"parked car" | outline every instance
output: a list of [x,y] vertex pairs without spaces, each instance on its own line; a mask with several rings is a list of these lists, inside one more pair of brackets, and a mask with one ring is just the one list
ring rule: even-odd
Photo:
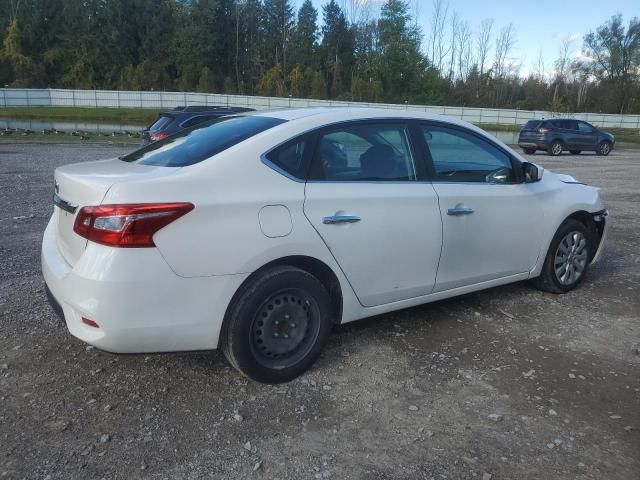
[[196,125],[205,122],[225,116],[253,111],[251,108],[219,106],[182,106],[177,107],[170,111],[159,114],[158,118],[148,127],[141,132],[141,142],[143,146],[155,141],[163,139],[176,132]]
[[55,172],[54,212],[43,236],[42,269],[51,298],[73,335],[103,350],[125,353],[222,349],[230,363],[253,380],[274,383],[288,381],[305,371],[318,356],[334,325],[530,278],[541,289],[556,293],[569,292],[583,281],[591,263],[599,257],[608,223],[598,189],[530,163],[483,130],[455,119],[417,112],[351,108],[323,108],[274,111],[232,116],[184,130],[117,159],[61,166]]
[[526,154],[533,154],[538,150],[547,151],[549,155],[556,156],[567,150],[572,154],[579,154],[583,151],[594,151],[599,155],[608,155],[613,149],[615,145],[615,138],[611,133],[599,130],[587,122],[573,119],[552,119],[550,120],[530,120],[523,127],[520,132],[518,143]]

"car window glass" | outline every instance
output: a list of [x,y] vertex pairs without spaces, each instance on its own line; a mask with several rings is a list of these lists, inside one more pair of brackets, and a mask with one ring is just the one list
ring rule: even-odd
[[275,165],[287,173],[297,178],[302,179],[306,176],[306,172],[304,172],[304,167],[303,162],[306,145],[305,141],[301,139],[296,141],[286,144],[273,150],[266,155],[267,159]]
[[182,123],[182,128],[187,128],[206,121],[210,120],[215,117],[203,115],[199,115],[189,119]]
[[584,122],[578,122],[578,127],[580,132],[583,133],[591,133],[593,132],[593,128],[588,124]]
[[422,131],[432,159],[437,181],[497,183],[511,183],[515,182],[515,176],[509,156],[488,142],[474,135],[459,130],[436,126],[423,126]]
[[285,120],[271,117],[259,116],[229,116],[201,123],[148,145],[120,158],[124,161],[150,165],[172,167],[181,167],[195,164],[213,156],[259,133],[285,122]]
[[312,179],[334,181],[413,181],[417,180],[414,160],[410,147],[408,130],[405,125],[377,124],[365,124],[338,129],[331,131],[321,136],[314,161],[316,163]]
[[161,115],[149,128],[149,130],[151,130],[155,131],[160,130],[168,125],[173,119],[173,117],[166,115]]

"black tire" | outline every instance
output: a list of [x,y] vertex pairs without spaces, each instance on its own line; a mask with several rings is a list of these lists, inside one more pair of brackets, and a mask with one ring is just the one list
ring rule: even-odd
[[581,152],[581,150],[570,150],[570,153],[573,155],[579,155]]
[[220,340],[222,351],[229,362],[244,375],[258,382],[274,384],[290,381],[306,371],[318,357],[330,333],[333,324],[331,302],[328,292],[317,278],[305,271],[295,267],[283,265],[268,269],[244,285],[236,295],[226,315]]
[[[587,273],[590,261],[593,256],[594,243],[592,234],[583,223],[573,219],[569,219],[562,224],[558,229],[552,240],[544,262],[540,276],[533,280],[536,287],[542,290],[554,293],[566,293],[577,287],[584,279]],[[573,281],[564,284],[561,279],[562,275],[556,273],[556,256],[559,252],[560,244],[566,237],[575,232],[579,233],[586,240],[585,251],[584,266],[579,276]],[[557,264],[561,267],[565,264]]]
[[611,151],[611,143],[607,141],[602,141],[598,146],[597,150],[597,154],[601,156],[608,156]]
[[535,154],[536,150],[537,149],[529,148],[523,148],[524,153],[528,155],[530,155]]
[[563,150],[563,143],[558,140],[556,140],[552,142],[547,151],[549,155],[554,156],[560,156]]

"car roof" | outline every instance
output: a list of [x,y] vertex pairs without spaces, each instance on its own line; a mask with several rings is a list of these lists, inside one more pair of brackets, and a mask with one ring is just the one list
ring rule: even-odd
[[411,119],[440,121],[452,124],[456,124],[466,127],[476,127],[469,123],[456,118],[422,111],[407,109],[396,109],[361,107],[310,107],[308,108],[280,109],[256,111],[245,113],[248,115],[253,115],[277,118],[289,121],[294,121],[313,117],[319,125],[354,120],[383,119]]

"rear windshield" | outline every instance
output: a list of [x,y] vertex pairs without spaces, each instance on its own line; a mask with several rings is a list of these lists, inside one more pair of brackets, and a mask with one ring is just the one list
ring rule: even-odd
[[148,165],[178,167],[193,165],[221,152],[251,137],[268,129],[285,122],[285,120],[270,117],[256,116],[227,116],[199,124],[189,129],[183,130],[162,140],[152,143],[125,156],[120,159],[124,161]]
[[524,129],[527,129],[534,130],[538,128],[542,122],[538,120],[530,120],[524,125]]
[[149,128],[149,130],[155,131],[160,130],[169,124],[174,118],[174,117],[167,115],[161,115]]

